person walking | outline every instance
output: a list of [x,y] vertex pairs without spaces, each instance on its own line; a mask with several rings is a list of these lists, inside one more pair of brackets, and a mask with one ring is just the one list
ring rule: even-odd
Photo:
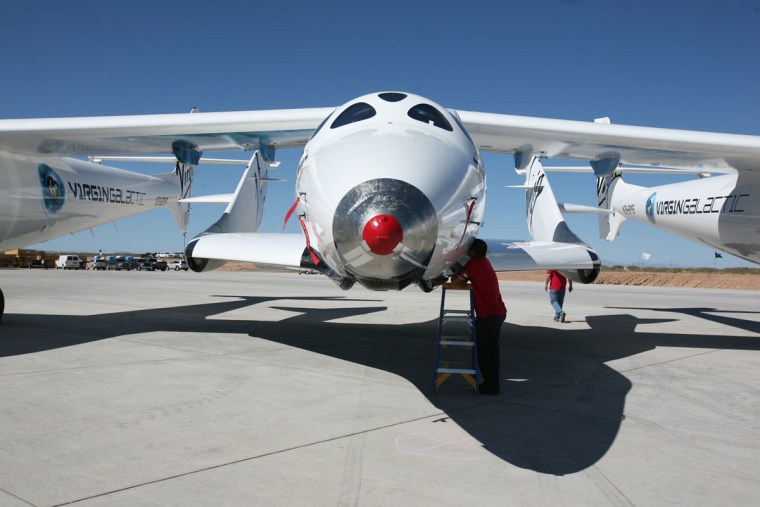
[[507,314],[507,310],[502,299],[496,274],[490,262],[486,257],[487,245],[483,240],[475,239],[468,251],[469,260],[464,267],[464,272],[459,276],[460,280],[469,280],[472,285],[476,320],[476,330],[478,353],[478,364],[483,380],[479,387],[479,393],[483,395],[496,395],[500,393],[500,349],[499,345],[500,331]]
[[563,309],[566,287],[569,292],[572,292],[572,281],[555,270],[548,270],[545,285],[545,291],[549,292],[550,303],[555,311],[554,322],[566,322],[566,314]]

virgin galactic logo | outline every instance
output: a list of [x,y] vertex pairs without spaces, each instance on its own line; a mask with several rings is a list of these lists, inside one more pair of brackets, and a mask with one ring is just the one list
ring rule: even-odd
[[646,215],[651,222],[655,224],[655,214],[656,196],[656,192],[649,196],[646,203],[645,210]]
[[47,214],[51,216],[55,216],[59,213],[65,202],[66,198],[66,192],[65,187],[61,178],[52,168],[45,164],[38,165],[38,171],[41,187],[44,208]]

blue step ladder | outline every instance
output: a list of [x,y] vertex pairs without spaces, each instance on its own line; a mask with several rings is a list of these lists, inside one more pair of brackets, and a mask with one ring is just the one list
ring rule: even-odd
[[[454,284],[449,282],[442,285],[441,303],[436,342],[434,375],[433,382],[433,393],[437,392],[441,385],[453,375],[461,375],[477,395],[479,390],[477,379],[477,341],[474,308],[474,297],[471,284]],[[469,309],[446,309],[446,303],[447,291],[466,291]],[[458,302],[461,308],[464,298],[450,297],[449,304]],[[455,322],[457,326],[446,326]]]

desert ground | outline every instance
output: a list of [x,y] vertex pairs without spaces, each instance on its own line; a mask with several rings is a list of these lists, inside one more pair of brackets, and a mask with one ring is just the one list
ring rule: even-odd
[[[603,270],[595,282],[597,284],[672,287],[695,288],[712,288],[742,290],[760,290],[760,275],[756,274],[714,273],[685,272],[674,273],[641,271],[637,272],[607,272]],[[503,280],[524,281],[543,281],[546,276],[544,272],[516,272],[512,273],[500,273],[499,278]]]
[[[754,274],[685,272],[676,272],[672,273],[664,272],[632,271],[628,272],[612,271],[605,272],[604,268],[594,283],[608,285],[622,285],[697,288],[712,288],[742,290],[760,290],[760,273]],[[546,276],[544,271],[534,271],[532,272],[520,272],[502,273],[498,275],[501,280],[516,281],[543,281]],[[256,265],[248,263],[230,263],[220,269],[224,271],[248,271],[258,269]]]

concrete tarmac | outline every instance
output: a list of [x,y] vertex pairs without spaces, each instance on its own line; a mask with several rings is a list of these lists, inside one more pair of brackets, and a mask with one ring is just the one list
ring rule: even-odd
[[0,506],[63,505],[91,506],[180,505],[438,506],[483,505],[757,505],[760,494],[760,305],[757,292],[578,285],[565,301],[569,323],[553,323],[548,298],[541,283],[509,282],[500,285],[510,313],[502,331],[502,395],[476,397],[461,378],[453,378],[432,394],[433,358],[440,292],[370,292],[358,287],[344,293],[323,276],[264,272],[113,272],[2,270],[0,284],[6,296],[6,314],[0,327]]

